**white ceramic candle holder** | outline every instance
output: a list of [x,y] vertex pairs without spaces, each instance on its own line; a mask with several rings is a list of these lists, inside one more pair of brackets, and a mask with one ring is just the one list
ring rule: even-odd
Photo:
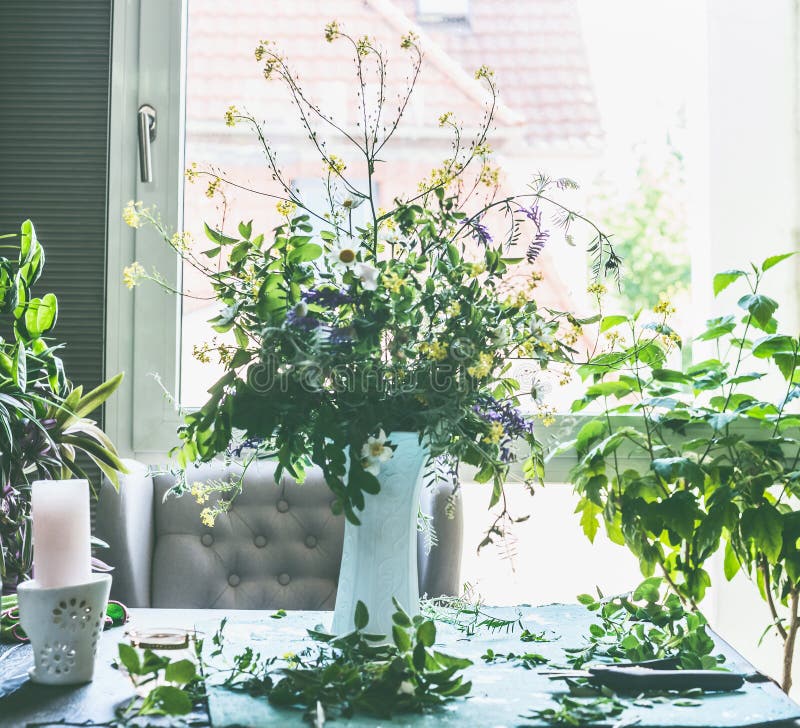
[[34,666],[29,673],[31,680],[37,683],[55,685],[71,685],[92,681],[98,640],[103,628],[112,578],[107,574],[94,574],[89,582],[72,586],[48,588],[41,588],[35,580],[21,583],[18,588],[20,622],[30,640],[34,653]]

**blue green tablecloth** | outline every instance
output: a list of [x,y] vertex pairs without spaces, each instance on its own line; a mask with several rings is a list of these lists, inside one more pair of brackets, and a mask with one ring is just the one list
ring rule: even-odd
[[[592,618],[587,609],[576,605],[549,605],[551,606],[489,609],[492,613],[508,616],[520,613],[524,626],[533,631],[547,630],[561,636],[550,643],[521,643],[518,630],[510,634],[480,632],[469,639],[448,625],[439,625],[438,639],[444,652],[473,659],[474,665],[465,672],[474,685],[471,697],[453,702],[446,709],[429,715],[398,717],[391,721],[362,718],[345,722],[349,726],[389,726],[393,728],[467,726],[494,728],[522,725],[543,726],[548,724],[520,718],[534,709],[551,706],[554,692],[564,689],[564,682],[551,680],[545,675],[510,664],[485,664],[480,658],[489,646],[496,652],[538,652],[553,661],[564,663],[563,648],[579,646]],[[656,704],[653,708],[633,707],[611,722],[599,725],[635,725],[639,728],[681,727],[685,728],[777,725],[800,718],[800,708],[771,683],[748,684],[738,692],[705,696],[700,707],[680,707],[671,702]],[[227,650],[233,655],[248,645],[268,656],[301,651],[308,643],[305,629],[330,622],[331,613],[311,612],[290,612],[285,619],[275,620],[254,617],[230,622],[225,630]],[[208,707],[214,728],[259,728],[304,726],[299,713],[275,708],[265,700],[219,688],[211,688]],[[754,668],[722,641],[718,640],[718,651],[726,655],[728,669],[749,674]],[[212,633],[217,624],[207,623],[205,630]]]

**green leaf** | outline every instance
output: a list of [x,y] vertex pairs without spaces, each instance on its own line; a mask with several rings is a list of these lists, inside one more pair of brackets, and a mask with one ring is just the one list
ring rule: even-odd
[[48,293],[41,299],[36,298],[30,301],[26,309],[24,318],[25,328],[31,338],[38,338],[52,329],[56,322],[58,308],[57,305],[57,300],[54,294]]
[[185,691],[173,686],[159,686],[152,690],[148,697],[158,708],[164,714],[173,716],[178,715],[186,715],[190,713],[192,709],[192,702],[190,697]]
[[606,429],[606,424],[600,420],[591,420],[582,426],[578,434],[575,444],[577,451],[582,451],[594,440],[604,436]]
[[395,646],[402,652],[407,652],[411,647],[411,640],[406,630],[395,624],[392,628],[392,635]]
[[354,619],[354,625],[357,630],[361,630],[365,629],[369,621],[369,614],[366,606],[363,602],[359,600],[356,605]]
[[170,662],[165,669],[165,678],[168,682],[180,685],[185,685],[189,683],[197,677],[196,667],[192,660],[184,659],[174,662]]
[[425,620],[417,629],[417,639],[426,647],[430,647],[434,644],[436,636],[436,628],[434,622],[430,620]]
[[652,375],[654,380],[662,382],[677,383],[690,383],[692,379],[682,372],[677,370],[667,369],[652,369]]
[[21,340],[17,346],[14,356],[12,374],[14,382],[23,392],[27,387],[27,359],[25,346]]
[[610,315],[602,318],[599,329],[601,333],[615,327],[628,321],[628,317],[623,315]]
[[650,577],[637,586],[632,596],[633,600],[637,601],[658,602],[660,595],[660,591],[663,581],[661,577]]
[[763,359],[771,357],[776,353],[794,353],[796,346],[796,340],[789,336],[780,334],[772,334],[763,337],[753,342],[752,351],[753,355]]
[[779,263],[784,260],[796,254],[793,252],[789,253],[781,254],[771,256],[765,259],[762,264],[761,268],[763,273],[765,272]]
[[748,311],[754,320],[763,327],[767,326],[778,307],[778,303],[774,299],[762,294],[749,294],[744,296],[738,301],[738,305],[742,308]]
[[132,675],[138,675],[140,671],[140,660],[137,652],[131,645],[121,642],[118,645],[119,660],[131,676]]
[[782,549],[782,517],[776,508],[769,504],[765,503],[756,508],[751,508],[743,512],[741,520],[741,532],[744,539],[752,541],[756,549],[762,552],[772,564],[777,563]]
[[741,568],[741,564],[736,554],[730,541],[727,541],[725,546],[724,563],[724,573],[725,577],[728,581],[732,580]]
[[320,257],[323,251],[322,247],[313,243],[306,243],[294,249],[289,253],[288,257],[289,263],[299,263],[312,261]]
[[223,246],[228,245],[232,245],[238,242],[235,238],[228,237],[221,232],[213,229],[206,223],[204,223],[204,229],[207,236],[211,241]]
[[714,295],[716,296],[736,280],[740,277],[745,275],[744,271],[736,269],[732,269],[715,274],[713,281],[713,285]]
[[582,514],[580,520],[580,524],[584,533],[591,543],[593,543],[597,532],[599,528],[598,516],[602,511],[602,507],[587,499],[583,499],[576,510],[580,510]]

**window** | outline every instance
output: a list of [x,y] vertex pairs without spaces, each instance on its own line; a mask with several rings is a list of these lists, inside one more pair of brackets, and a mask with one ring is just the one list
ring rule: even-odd
[[[723,10],[688,1],[641,5],[633,0],[501,4],[475,0],[395,0],[385,3],[337,3],[338,20],[356,34],[369,32],[393,50],[397,36],[418,17],[469,17],[469,29],[453,34],[441,23],[427,23],[423,29],[428,51],[421,84],[388,160],[395,172],[379,180],[384,201],[415,184],[448,150],[448,140],[436,123],[439,114],[451,109],[468,121],[481,112],[481,94],[471,74],[484,61],[494,67],[503,96],[494,136],[498,164],[506,171],[509,189],[520,189],[538,169],[577,179],[582,186],[568,201],[614,229],[633,269],[661,273],[661,282],[643,291],[633,276],[615,302],[622,307],[655,296],[658,287],[669,287],[693,315],[681,324],[688,338],[711,307],[711,273],[790,248],[796,223],[797,178],[791,150],[796,141],[789,93],[796,71],[785,8]],[[165,221],[202,241],[201,221],[221,221],[220,198],[208,199],[201,187],[184,186],[182,170],[191,162],[211,162],[253,187],[269,183],[257,144],[241,127],[226,128],[223,115],[228,104],[243,105],[266,122],[291,180],[311,191],[319,175],[318,162],[306,156],[292,109],[262,77],[251,51],[264,35],[284,46],[310,93],[345,126],[358,123],[347,66],[338,62],[339,50],[321,40],[324,22],[305,0],[291,6],[235,1],[221,5],[206,0],[143,0],[116,8],[110,204],[108,369],[128,371],[129,395],[108,409],[112,431],[131,453],[157,459],[175,442],[176,415],[165,389],[187,407],[199,403],[215,372],[192,355],[207,337],[208,291],[145,230],[131,232],[120,223],[120,209],[129,198],[157,205]],[[540,299],[556,308],[591,309],[586,290],[588,267],[580,238],[574,247],[553,239],[542,262],[545,278]],[[181,306],[152,287],[122,290],[121,268],[135,259],[200,297]],[[159,127],[153,146],[154,181],[148,185],[136,180],[136,111],[143,102],[156,107]],[[267,232],[275,222],[271,204],[241,189],[229,194],[224,212],[228,221],[249,220]],[[580,388],[551,383],[549,397],[563,413]],[[742,59],[738,48],[757,42],[764,52]],[[554,464],[553,478],[565,478],[569,463]],[[747,81],[748,103],[743,105],[737,88]],[[787,271],[783,285],[790,292],[794,276]],[[754,179],[773,181],[756,187],[745,182]],[[731,214],[746,202],[747,215]],[[741,30],[751,24],[753,39]]]

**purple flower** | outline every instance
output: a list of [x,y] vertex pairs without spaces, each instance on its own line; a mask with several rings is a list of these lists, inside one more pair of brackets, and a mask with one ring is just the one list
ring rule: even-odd
[[294,308],[287,313],[286,320],[287,325],[307,332],[317,329],[322,324],[316,319],[307,315],[303,315]]
[[521,205],[520,210],[527,218],[533,222],[537,229],[541,230],[541,222],[542,214],[540,209],[535,202],[529,209]]
[[549,238],[549,231],[543,230],[539,230],[529,245],[526,252],[526,258],[529,263],[534,263],[543,249]]
[[351,296],[336,288],[319,288],[304,292],[301,296],[302,300],[309,304],[315,304],[327,308],[335,308],[352,302],[353,300]]
[[512,441],[533,434],[534,427],[533,422],[522,414],[519,409],[509,402],[501,402],[488,395],[482,397],[478,403],[472,409],[485,421],[491,423],[497,422],[503,426],[504,434],[503,438],[499,444],[500,458],[503,462],[509,462],[513,456],[511,445]]
[[470,222],[472,229],[472,236],[481,244],[486,246],[492,243],[493,239],[487,227],[478,220],[474,220]]

